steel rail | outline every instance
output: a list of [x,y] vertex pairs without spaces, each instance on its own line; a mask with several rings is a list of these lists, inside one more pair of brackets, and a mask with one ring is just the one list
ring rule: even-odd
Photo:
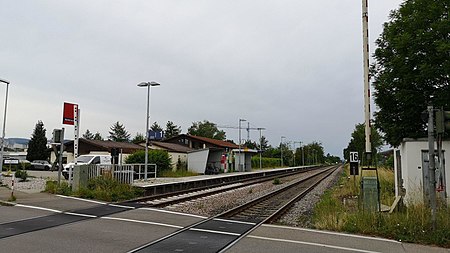
[[[203,197],[216,194],[221,192],[226,191],[232,190],[272,180],[276,178],[282,178],[291,176],[307,172],[313,170],[317,169],[317,167],[313,168],[309,168],[302,170],[290,171],[280,174],[270,175],[264,176],[260,178],[242,179],[237,181],[224,183],[219,185],[206,186],[198,188],[185,190],[174,192],[143,197],[124,202],[121,204],[130,203],[145,207],[162,207]],[[159,203],[141,203],[151,201],[160,200],[166,198],[175,197],[180,195],[180,198],[162,201]],[[223,188],[224,186],[236,184],[227,188]],[[181,196],[182,195],[189,194],[193,193],[193,195]],[[194,194],[194,193],[198,192],[198,194]]]

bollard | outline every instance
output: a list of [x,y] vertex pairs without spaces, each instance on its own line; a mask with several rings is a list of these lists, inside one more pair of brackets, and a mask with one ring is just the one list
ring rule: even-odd
[[14,199],[14,186],[15,178],[15,174],[13,174],[12,177],[11,192],[11,199]]

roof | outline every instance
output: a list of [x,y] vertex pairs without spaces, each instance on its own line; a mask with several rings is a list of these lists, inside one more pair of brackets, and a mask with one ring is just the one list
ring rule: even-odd
[[233,143],[215,139],[204,137],[196,136],[194,135],[183,134],[167,139],[166,142],[172,140],[172,139],[176,139],[181,137],[185,137],[193,139],[199,141],[211,144],[218,147],[236,149],[234,148],[239,148],[239,146]]
[[150,144],[153,145],[163,148],[166,150],[174,152],[185,153],[194,150],[190,148],[179,144],[164,142],[151,141]]
[[[136,151],[137,150],[141,150],[145,148],[145,147],[133,143],[123,142],[117,142],[106,140],[108,141],[98,140],[90,140],[82,138],[80,138],[79,140],[80,146],[82,142],[88,145],[94,146],[102,150],[110,152],[112,148],[122,149],[124,153],[131,153]],[[67,146],[73,145],[73,141],[68,141],[70,142],[65,142],[64,145]]]

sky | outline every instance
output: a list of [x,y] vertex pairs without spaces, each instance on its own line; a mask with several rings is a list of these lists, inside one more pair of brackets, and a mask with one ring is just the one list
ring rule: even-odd
[[[342,151],[348,144],[356,124],[364,122],[361,0],[302,1],[294,0],[208,0],[116,0],[78,0],[74,1],[44,0],[37,1],[25,0],[16,1],[0,0],[0,78],[10,81],[7,107],[6,138],[19,137],[30,138],[36,123],[42,120],[49,139],[53,129],[65,127],[67,138],[74,138],[73,126],[62,125],[63,102],[78,103],[80,110],[80,135],[88,129],[93,133],[98,132],[106,139],[113,124],[118,120],[133,137],[138,133],[145,133],[147,89],[136,86],[142,81],[155,81],[162,85],[151,88],[150,107],[150,121],[163,126],[170,120],[181,127],[184,134],[193,122],[207,120],[222,126],[238,127],[240,118],[248,121],[242,123],[241,138],[247,138],[247,123],[252,128],[266,128],[262,133],[273,147],[279,145],[282,135],[285,142],[309,144],[314,141],[322,143],[326,153],[342,157]],[[398,8],[402,0],[377,0],[369,2],[369,30],[370,52],[375,50],[375,42],[389,18],[390,11]],[[0,84],[0,108],[2,125],[5,100],[6,85]],[[238,142],[238,129],[223,128],[228,139]],[[250,138],[256,142],[259,137],[259,132],[251,130]]]

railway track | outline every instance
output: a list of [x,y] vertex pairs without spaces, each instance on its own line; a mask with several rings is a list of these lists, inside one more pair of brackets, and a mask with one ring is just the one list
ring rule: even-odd
[[263,177],[255,179],[243,179],[236,182],[224,183],[222,185],[214,186],[207,186],[199,188],[184,190],[180,191],[148,196],[130,201],[124,203],[132,203],[136,206],[147,207],[157,207],[159,208],[184,202],[209,196],[216,194],[241,188],[273,180],[276,178],[284,178],[293,176],[311,171],[317,168],[308,168],[308,169],[292,171],[286,173],[280,174],[263,176]]
[[332,174],[340,166],[334,166],[319,171],[305,178],[294,181],[288,184],[279,190],[275,191],[218,215],[185,228],[158,240],[131,251],[129,252],[217,252],[224,252],[259,226],[264,223],[269,223],[276,220],[282,215],[297,201],[303,197],[324,179]]

